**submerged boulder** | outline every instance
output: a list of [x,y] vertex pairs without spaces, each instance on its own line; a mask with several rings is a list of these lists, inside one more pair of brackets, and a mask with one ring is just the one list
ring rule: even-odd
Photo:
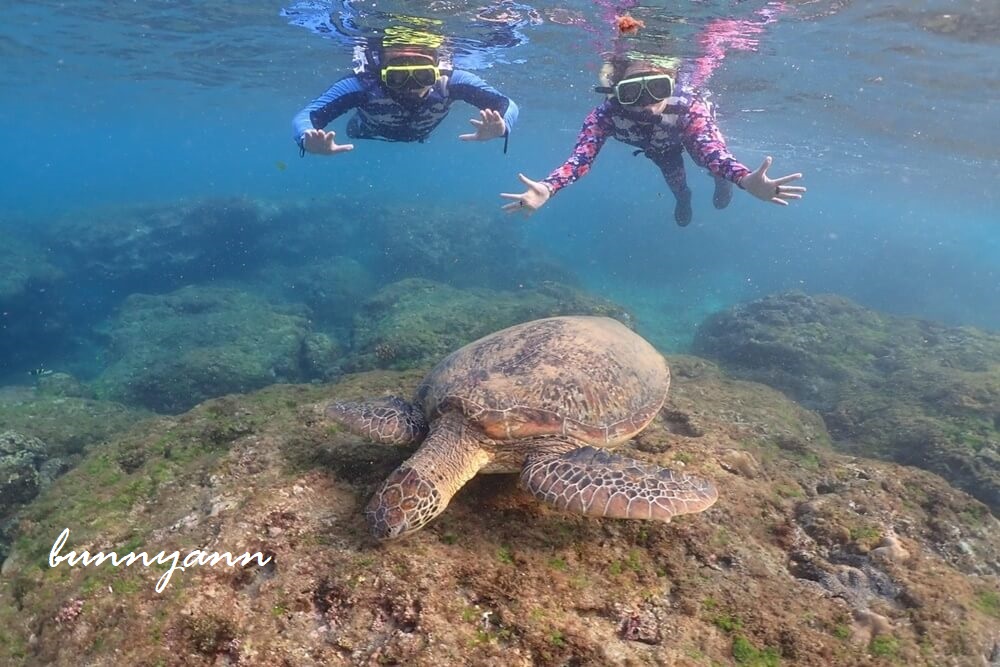
[[42,480],[39,470],[46,459],[46,446],[38,439],[12,431],[0,431],[0,521],[8,514],[13,507],[31,501],[41,488]]
[[101,285],[123,285],[131,291],[144,289],[161,290],[192,283],[251,273],[266,249],[257,244],[260,235],[270,226],[276,207],[247,199],[227,198],[168,204],[153,204],[89,210],[60,219],[48,229],[49,243],[64,256],[67,268],[79,281]]
[[349,327],[358,308],[375,290],[375,280],[366,267],[353,258],[339,255],[298,265],[272,264],[261,271],[259,277],[259,290],[285,302],[305,304],[309,308],[312,319],[320,326]]
[[767,297],[710,317],[696,334],[694,350],[723,364],[733,374],[774,386],[822,414],[832,435],[845,447],[935,471],[991,506],[996,511],[1000,510],[1000,334],[877,313],[836,295],[811,296],[795,292]]
[[228,288],[187,287],[167,295],[133,295],[126,299],[119,314],[105,326],[112,362],[95,383],[100,396],[165,413],[180,412],[208,398],[226,394],[251,391],[273,383],[306,381],[323,377],[331,370],[338,355],[335,342],[324,334],[313,332],[311,322],[301,308],[276,306],[258,296]]
[[44,442],[49,456],[72,457],[79,454],[91,445],[104,441],[126,430],[142,419],[151,415],[146,410],[131,408],[116,402],[49,392],[39,377],[39,387],[5,387],[0,390],[0,430],[12,430]]
[[631,327],[632,319],[625,309],[609,301],[560,284],[549,283],[516,291],[497,291],[484,288],[460,289],[425,279],[407,279],[386,286],[363,304],[355,318],[352,353],[343,362],[346,371],[368,370],[378,368],[401,370],[433,364],[455,349],[484,335],[515,324],[543,317],[562,315],[603,315],[614,317]]
[[471,215],[466,208],[451,203],[446,206],[423,202],[416,206],[372,204],[367,207],[362,248],[366,255],[365,262],[383,283],[413,277],[424,278],[458,285],[510,289],[544,280],[556,280],[567,283],[574,281],[572,272],[558,265],[537,246],[524,237],[523,226],[511,224],[499,213],[494,216]]

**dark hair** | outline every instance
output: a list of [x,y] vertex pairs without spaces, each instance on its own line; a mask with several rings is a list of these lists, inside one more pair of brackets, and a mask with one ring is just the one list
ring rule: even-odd
[[611,67],[610,76],[610,83],[613,85],[623,79],[627,70],[632,67],[640,66],[651,72],[658,72],[673,75],[677,74],[673,69],[659,65],[647,60],[633,58],[626,55],[617,55],[612,57],[608,63]]
[[425,55],[435,60],[439,60],[439,49],[427,45],[415,44],[392,43],[388,45],[384,45],[384,38],[380,36],[370,43],[370,48],[379,55],[380,60],[384,58],[385,51],[389,49],[405,49],[416,54]]

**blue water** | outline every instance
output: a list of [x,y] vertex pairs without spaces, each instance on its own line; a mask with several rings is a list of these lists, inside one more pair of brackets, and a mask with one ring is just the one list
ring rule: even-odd
[[[52,220],[127,203],[170,202],[220,196],[309,201],[344,195],[358,201],[453,207],[467,217],[523,227],[530,241],[578,275],[587,288],[634,308],[647,335],[667,351],[682,351],[701,317],[734,303],[784,289],[840,293],[878,310],[998,330],[1000,322],[1000,3],[894,0],[789,3],[755,36],[756,49],[728,51],[707,82],[731,150],[752,169],[773,154],[772,176],[802,170],[808,193],[801,202],[781,209],[737,192],[731,207],[721,212],[711,206],[711,180],[689,163],[688,178],[694,193],[695,222],[684,230],[673,223],[673,202],[656,168],[625,146],[609,141],[591,173],[528,220],[501,214],[499,192],[519,192],[518,171],[539,180],[568,156],[582,119],[601,98],[593,92],[600,52],[612,42],[604,6],[580,1],[533,5],[542,19],[499,29],[472,19],[477,3],[452,2],[436,13],[433,3],[347,3],[336,8],[354,13],[353,33],[329,37],[289,22],[280,12],[294,3],[84,2],[9,2],[0,7],[0,143],[3,147],[0,187],[0,234],[42,238]],[[350,67],[350,41],[385,21],[387,12],[419,13],[444,21],[444,30],[465,36],[463,62],[521,105],[521,117],[505,156],[499,143],[459,143],[472,109],[459,105],[425,145],[363,141],[347,156],[301,159],[291,137],[290,118]],[[633,10],[657,44],[689,59],[703,54],[694,36],[718,17],[752,20],[765,2],[654,2]],[[5,351],[2,372],[16,373],[45,354],[17,355]],[[126,295],[95,295],[94,321]],[[80,327],[92,326],[84,306],[62,300],[43,307],[80,310]],[[583,25],[563,25],[550,20],[556,9],[572,11]],[[307,2],[321,15],[334,5]],[[331,126],[342,131],[346,116]]]

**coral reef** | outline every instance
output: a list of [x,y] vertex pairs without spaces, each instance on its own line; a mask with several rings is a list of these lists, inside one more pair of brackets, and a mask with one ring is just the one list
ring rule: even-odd
[[[60,478],[24,510],[0,586],[0,663],[210,665],[332,664],[337,665],[793,664],[805,667],[868,664],[981,664],[995,654],[1000,613],[1000,526],[985,506],[926,471],[833,453],[821,419],[765,386],[726,378],[713,364],[696,358],[672,358],[674,385],[665,410],[626,450],[633,456],[712,478],[720,486],[720,501],[703,515],[666,524],[588,519],[548,510],[517,489],[514,476],[480,476],[464,488],[441,517],[410,539],[377,546],[368,536],[360,510],[375,486],[409,453],[406,449],[370,444],[315,417],[324,401],[412,392],[422,373],[381,371],[345,377],[338,385],[274,386],[251,395],[212,400],[181,416],[156,418],[89,451],[81,466]],[[66,527],[72,531],[65,550],[262,552],[272,560],[264,567],[189,567],[175,574],[162,594],[153,589],[165,568],[45,566],[55,538]]]
[[229,288],[188,287],[166,295],[131,295],[117,316],[106,328],[113,362],[95,383],[99,396],[165,413],[180,412],[208,398],[236,392],[245,392],[278,382],[295,382],[324,377],[337,358],[337,346],[326,334],[314,332],[301,308],[275,306],[257,296]]
[[954,328],[931,322],[878,314],[839,296],[786,293],[736,307],[707,320],[697,332],[694,351],[720,361],[733,374],[777,387],[802,403],[819,411],[839,446],[868,455],[876,455],[934,471],[991,506],[996,511],[1000,510],[1000,335],[969,328]]

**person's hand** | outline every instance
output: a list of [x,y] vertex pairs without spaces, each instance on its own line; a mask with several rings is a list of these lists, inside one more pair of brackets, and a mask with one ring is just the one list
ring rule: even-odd
[[801,173],[790,174],[773,180],[767,176],[767,171],[772,163],[772,157],[768,156],[757,170],[746,175],[739,181],[739,186],[757,198],[766,201],[785,206],[789,205],[789,200],[802,199],[802,193],[806,192],[806,188],[799,186],[790,186],[784,184],[803,178]]
[[488,109],[480,110],[480,120],[474,118],[469,121],[475,128],[475,133],[463,134],[458,137],[465,141],[485,141],[504,136],[506,130],[506,126],[502,116],[498,111]]
[[502,209],[508,213],[521,212],[527,216],[531,215],[547,202],[551,196],[551,191],[544,182],[534,181],[519,173],[518,177],[528,190],[520,194],[506,193],[499,194],[504,198],[514,200],[510,203],[503,205]]
[[327,132],[320,129],[309,129],[304,132],[303,137],[303,146],[306,152],[322,155],[330,155],[353,150],[355,145],[351,144],[338,145],[335,141],[335,132],[331,131]]

